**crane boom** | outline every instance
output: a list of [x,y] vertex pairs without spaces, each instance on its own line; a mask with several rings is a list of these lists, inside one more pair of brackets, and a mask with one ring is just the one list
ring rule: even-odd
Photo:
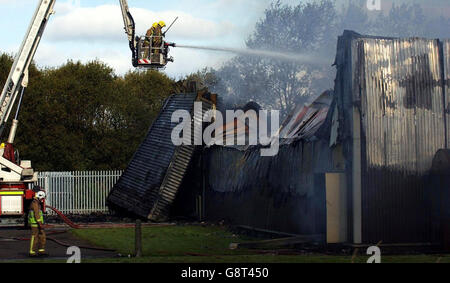
[[120,0],[120,4],[123,18],[124,21],[125,31],[127,35],[130,42],[134,42],[135,25],[134,20],[130,13],[128,5],[127,0]]
[[133,66],[137,67],[137,41],[135,37],[135,22],[129,10],[129,6],[128,5],[127,0],[119,0],[121,8],[125,31],[128,37],[130,50],[132,51],[132,62]]
[[26,88],[28,81],[28,69],[32,61],[43,34],[46,25],[50,17],[53,12],[53,8],[56,0],[40,0],[32,21],[30,25],[16,57],[0,97],[0,136],[9,117],[10,113],[17,98],[21,87]]

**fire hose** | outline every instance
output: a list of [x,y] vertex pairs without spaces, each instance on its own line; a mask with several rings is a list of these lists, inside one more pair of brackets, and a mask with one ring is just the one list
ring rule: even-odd
[[[74,229],[81,229],[85,227],[74,223],[61,212],[55,208],[51,206],[46,205],[45,207],[53,211],[70,227]],[[132,224],[126,224],[116,225],[112,224],[110,225],[96,225],[100,228],[112,228],[116,227],[125,228],[131,228],[135,226]],[[77,246],[81,249],[85,249],[101,251],[115,252],[115,250],[111,249],[93,247],[83,246]],[[70,247],[74,245],[68,244],[51,237],[47,237],[48,240],[52,241],[61,246],[66,247]],[[16,241],[30,241],[30,238],[20,238],[16,237],[10,238],[4,237],[0,237],[0,239]],[[47,235],[54,235],[66,233],[68,231],[52,231],[47,233]],[[171,226],[174,224],[158,224],[153,226],[165,227],[163,226]],[[88,226],[85,228],[93,228],[93,226]],[[53,226],[46,225],[46,227],[51,227]]]
[[[83,246],[76,246],[81,249],[85,249],[101,251],[115,252],[115,250],[111,249],[102,248]],[[52,241],[61,246],[65,247],[69,247],[74,246],[69,244],[68,244],[51,237],[46,237],[46,239]],[[0,237],[0,239],[16,241],[30,241],[30,238],[26,238],[12,237],[13,238],[5,237]],[[65,233],[65,231],[63,232],[54,232],[48,233],[49,235],[60,234]]]
[[[74,229],[81,229],[80,225],[75,224],[62,213],[60,211],[53,207],[46,205],[46,208],[48,208],[52,210],[69,226]],[[93,247],[83,246],[77,246],[81,249],[85,249],[103,251],[107,251],[114,252],[115,250],[110,249]],[[47,237],[48,240],[52,241],[61,246],[65,247],[69,247],[74,246],[69,244],[68,244],[51,237]],[[30,241],[30,238],[20,238],[16,237],[10,238],[0,237],[2,239],[17,241]],[[52,231],[47,233],[47,235],[54,235],[66,233],[66,231]]]
[[46,205],[45,207],[50,209],[54,211],[64,222],[72,228],[75,229],[79,229],[82,228],[78,225],[74,223],[69,219],[62,213],[60,211],[53,207]]

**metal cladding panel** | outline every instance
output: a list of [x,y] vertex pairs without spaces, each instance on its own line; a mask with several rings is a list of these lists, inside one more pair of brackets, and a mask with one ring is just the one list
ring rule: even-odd
[[357,47],[362,49],[363,54],[360,62],[361,109],[363,128],[366,138],[367,164],[369,168],[385,167],[398,171],[422,175],[430,171],[432,160],[438,149],[445,147],[445,122],[443,118],[444,109],[443,100],[443,90],[440,83],[441,71],[439,60],[439,44],[438,40],[414,39],[396,39],[392,40],[378,39],[360,39]]
[[204,159],[207,186],[206,195],[206,216],[209,221],[219,221],[225,219],[231,223],[282,232],[306,235],[325,234],[326,226],[326,203],[324,183],[324,172],[332,172],[331,163],[332,155],[328,140],[318,140],[313,142],[298,141],[288,145],[282,145],[278,155],[271,157],[261,157],[259,149],[250,149],[246,151],[242,151],[226,147],[213,146],[205,151]]
[[443,53],[444,72],[444,77],[445,105],[446,109],[445,112],[446,117],[447,137],[447,148],[450,148],[450,40],[448,39],[444,41],[443,42]]
[[[446,147],[447,128],[445,118],[445,101],[441,78],[442,70],[439,41],[418,38],[402,39],[365,37],[353,35],[350,41],[341,40],[345,44],[338,47],[344,54],[346,49],[351,51],[351,56],[345,57],[352,62],[343,64],[337,68],[350,64],[349,72],[338,75],[338,79],[345,80],[336,85],[350,85],[352,104],[345,104],[349,99],[340,98],[341,113],[346,112],[356,105],[360,110],[361,117],[362,179],[362,234],[364,243],[391,242],[426,242],[432,238],[429,232],[429,210],[427,206],[428,177],[434,156],[439,149]],[[348,95],[348,93],[337,90],[338,95]],[[350,129],[344,129],[341,133],[351,133]]]
[[125,210],[131,213],[142,217],[147,218],[159,197],[160,187],[166,175],[167,170],[173,159],[176,151],[176,147],[171,140],[171,135],[172,131],[177,124],[171,122],[172,114],[178,110],[185,110],[191,113],[198,94],[178,94],[168,98],[159,116],[150,129],[144,141],[138,149],[128,167],[114,187],[108,198],[108,204]]

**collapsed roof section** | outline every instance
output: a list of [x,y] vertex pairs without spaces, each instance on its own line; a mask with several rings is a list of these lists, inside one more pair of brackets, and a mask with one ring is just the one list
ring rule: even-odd
[[[279,138],[281,144],[290,144],[299,140],[313,140],[327,120],[331,123],[332,117],[328,115],[333,102],[333,90],[327,90],[318,97],[309,105],[298,105],[284,121],[279,128],[277,124],[278,130],[273,132],[272,139]],[[260,107],[255,102],[251,102],[242,109],[236,109],[237,111],[242,110],[242,112],[236,112],[236,118],[232,122],[227,121],[223,125],[218,125],[215,130],[215,136],[224,141],[224,146],[237,149],[243,151],[247,150],[252,147],[249,143],[249,135],[252,133],[259,133],[260,129],[259,113]],[[272,126],[271,121],[272,116],[268,111],[267,131],[269,134]],[[238,140],[245,140],[245,145],[236,145]],[[210,145],[215,144],[217,141],[217,138],[212,141]],[[258,123],[251,123],[249,120],[258,121]]]
[[[178,124],[171,121],[175,111],[182,110],[188,111],[193,118],[197,114],[202,116],[214,106],[216,100],[215,95],[208,94],[179,94],[168,97],[158,117],[150,129],[144,141],[138,149],[128,167],[113,188],[107,201],[110,208],[155,221],[165,221],[169,215],[169,209],[175,198],[196,149],[193,140],[195,134],[191,136],[192,145],[175,146],[172,140],[172,132]],[[202,130],[202,127],[194,127],[194,123],[203,123],[192,118],[191,128]],[[195,109],[194,105],[195,101],[202,102],[202,108]],[[194,113],[194,111],[201,112],[203,113]]]
[[307,140],[313,138],[317,132],[326,121],[333,99],[333,91],[326,91],[321,95],[312,103],[309,105],[297,106],[292,113],[287,118],[281,126],[279,136],[282,141],[282,143],[289,144],[296,140],[307,139]]

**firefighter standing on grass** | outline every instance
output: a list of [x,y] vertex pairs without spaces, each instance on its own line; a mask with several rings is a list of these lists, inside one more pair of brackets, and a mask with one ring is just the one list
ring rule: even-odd
[[46,240],[46,236],[43,225],[44,225],[43,210],[42,208],[46,195],[44,191],[40,191],[36,193],[36,194],[30,206],[29,212],[28,223],[30,224],[32,232],[30,243],[29,257],[44,256],[49,256],[45,251]]

